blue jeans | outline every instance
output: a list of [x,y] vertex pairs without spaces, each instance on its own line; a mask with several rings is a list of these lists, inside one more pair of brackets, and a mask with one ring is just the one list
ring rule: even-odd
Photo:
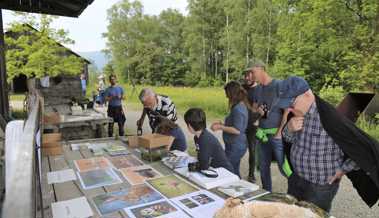
[[237,175],[241,178],[240,173],[240,162],[247,150],[247,146],[245,145],[237,146],[239,145],[233,145],[229,146],[226,146],[226,151],[225,149],[226,156],[230,162],[234,170],[234,172],[233,173]]
[[332,202],[338,190],[339,186],[339,182],[335,183],[331,185],[328,184],[324,185],[319,185],[311,183],[305,180],[294,173],[288,178],[288,194],[293,196],[300,201],[306,201],[312,203],[316,205],[327,212],[329,212],[331,208]]
[[282,166],[284,161],[284,157],[283,144],[281,139],[274,139],[273,136],[270,136],[267,143],[264,143],[260,142],[260,157],[259,155],[261,182],[262,180],[263,189],[264,189],[271,192],[272,190],[272,185],[271,172],[270,168],[272,159],[272,153],[274,153],[276,159],[278,164],[279,169],[283,176],[284,175],[285,175],[282,169]]

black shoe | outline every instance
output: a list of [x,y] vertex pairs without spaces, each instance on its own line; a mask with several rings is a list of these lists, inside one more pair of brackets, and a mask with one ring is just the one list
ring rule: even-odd
[[256,179],[255,176],[249,176],[247,180],[252,183],[256,183]]

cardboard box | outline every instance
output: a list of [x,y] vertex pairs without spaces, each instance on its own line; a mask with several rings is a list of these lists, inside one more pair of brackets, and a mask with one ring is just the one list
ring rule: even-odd
[[42,152],[43,154],[48,156],[53,155],[59,155],[63,154],[63,150],[61,142],[62,137],[61,133],[50,133],[48,134],[43,134],[42,139]]
[[127,137],[128,141],[128,146],[131,148],[135,148],[139,147],[139,136],[129,136]]
[[42,154],[48,156],[59,155],[63,154],[63,150],[62,146],[52,146],[50,147],[43,147],[42,150]]
[[53,113],[48,113],[43,115],[43,123],[47,125],[51,125],[58,124],[61,122],[60,114],[55,112]]
[[139,145],[147,149],[152,149],[161,147],[165,147],[169,148],[173,142],[175,137],[158,134],[146,134],[139,137]]
[[47,142],[46,144],[46,142],[42,144],[42,148],[59,147],[62,147],[61,142]]
[[42,142],[43,144],[45,143],[58,142],[62,140],[62,136],[61,133],[47,133],[43,134],[42,138]]

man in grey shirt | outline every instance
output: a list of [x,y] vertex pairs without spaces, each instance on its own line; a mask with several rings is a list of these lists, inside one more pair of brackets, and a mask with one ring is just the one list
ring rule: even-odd
[[250,68],[246,69],[245,72],[251,72],[255,80],[259,84],[255,89],[252,99],[254,106],[260,108],[264,113],[259,122],[259,128],[257,131],[257,137],[259,141],[259,164],[262,184],[264,189],[272,192],[272,184],[270,167],[272,159],[272,155],[273,153],[276,159],[280,170],[283,175],[285,175],[282,169],[284,158],[283,146],[281,133],[283,127],[286,122],[288,104],[283,104],[283,100],[280,100],[279,95],[280,88],[282,84],[281,80],[272,79],[266,71],[264,64],[258,63],[253,63]]

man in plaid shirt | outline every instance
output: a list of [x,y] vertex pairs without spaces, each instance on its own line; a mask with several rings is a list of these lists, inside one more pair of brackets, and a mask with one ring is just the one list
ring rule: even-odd
[[292,84],[293,85],[286,95],[297,96],[290,111],[294,116],[288,122],[283,131],[284,140],[291,143],[290,159],[293,167],[293,172],[288,181],[288,194],[292,195],[298,199],[314,203],[315,204],[326,211],[330,211],[332,201],[338,190],[340,179],[347,173],[356,168],[356,164],[350,159],[345,158],[344,154],[340,148],[328,134],[322,126],[320,118],[315,101],[315,97],[309,87],[305,80],[297,77]]

